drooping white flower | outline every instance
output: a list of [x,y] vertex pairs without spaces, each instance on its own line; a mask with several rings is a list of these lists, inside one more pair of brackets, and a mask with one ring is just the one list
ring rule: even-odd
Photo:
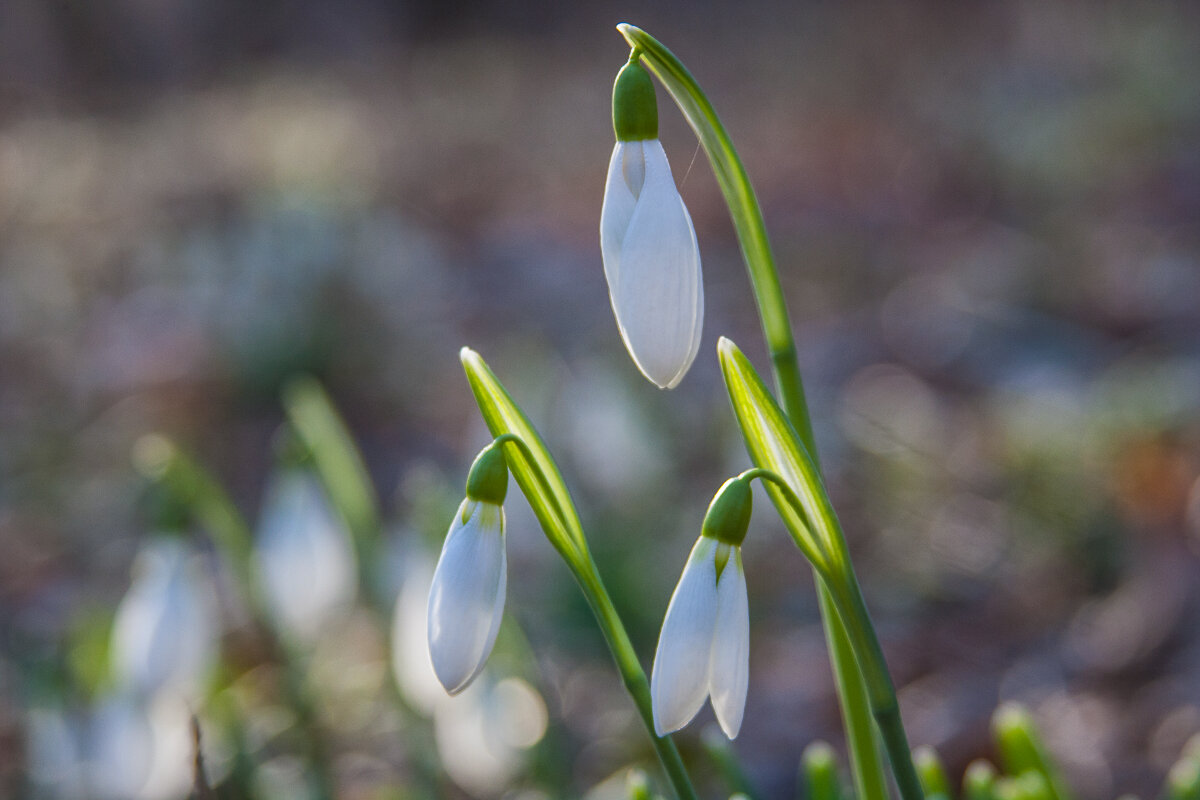
[[704,310],[702,272],[698,245],[691,218],[675,186],[666,155],[658,139],[616,142],[610,162],[601,216],[601,249],[610,296],[620,333],[633,360],[647,378],[661,388],[675,388],[691,366],[700,346]]
[[193,553],[183,540],[175,536],[154,536],[141,548],[133,567],[134,579],[116,612],[111,643],[112,666],[120,686],[145,697],[165,689],[173,689],[188,694],[198,691],[200,682],[215,658],[218,623],[211,591],[196,573]]
[[635,57],[619,71],[613,90],[613,123],[617,141],[609,164],[600,227],[602,257],[612,305],[623,340],[636,365],[648,379],[661,388],[674,388],[682,379],[698,352],[703,320],[703,288],[698,244],[691,219],[675,185],[666,156],[658,139],[657,105],[653,81]]
[[356,562],[348,532],[330,507],[320,483],[314,476],[301,469],[289,469],[277,476],[269,487],[262,511],[256,542],[256,555],[259,572],[269,609],[284,630],[301,641],[312,642],[328,619],[352,602],[357,590]]
[[503,508],[497,504],[468,497],[459,507],[448,533],[433,576],[428,605],[428,644],[434,671],[446,691],[452,695],[459,693],[479,674],[495,642],[502,616],[506,589],[506,561]]
[[694,547],[670,602],[660,634],[651,677],[652,705],[656,731],[662,736],[686,726],[699,711],[707,696],[711,701],[718,721],[728,738],[735,738],[742,723],[748,684],[749,631],[747,591],[739,547],[702,535]]

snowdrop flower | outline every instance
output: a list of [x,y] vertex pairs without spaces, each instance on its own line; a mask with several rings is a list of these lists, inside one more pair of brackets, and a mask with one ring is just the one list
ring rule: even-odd
[[703,319],[703,288],[698,245],[691,218],[675,186],[666,155],[658,139],[657,109],[653,84],[648,73],[634,58],[618,73],[613,92],[613,120],[617,140],[608,169],[600,226],[602,257],[611,300],[621,336],[636,365],[649,380],[661,388],[672,389],[683,379],[699,349]]
[[215,656],[218,623],[212,593],[195,573],[191,550],[183,540],[173,534],[152,537],[142,548],[135,561],[133,582],[116,611],[111,643],[113,668],[120,685],[145,697],[166,689],[176,689],[188,694],[197,691]]
[[261,516],[256,544],[256,558],[268,607],[286,632],[304,642],[313,642],[327,620],[352,603],[357,590],[356,562],[348,532],[330,507],[319,481],[305,470],[292,468],[279,474],[269,487]]
[[482,670],[495,642],[501,621],[506,589],[506,560],[503,501],[507,490],[507,465],[500,446],[492,444],[479,454],[470,471],[465,498],[454,517],[433,575],[428,604],[427,631],[430,656],[436,677],[449,694],[456,695],[468,686]]
[[742,721],[748,685],[749,627],[747,591],[740,550],[749,520],[751,497],[748,482],[734,478],[726,483],[711,504],[702,530],[671,599],[660,634],[651,677],[652,707],[656,732],[662,736],[686,726],[698,712],[709,697],[722,730],[731,739],[737,736]]

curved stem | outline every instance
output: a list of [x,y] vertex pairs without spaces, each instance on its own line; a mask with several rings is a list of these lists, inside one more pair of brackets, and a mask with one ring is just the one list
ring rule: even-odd
[[[753,288],[781,404],[815,463],[820,465],[798,361],[791,323],[760,207],[742,162],[714,109],[701,88],[679,59],[650,35],[632,25],[622,24],[617,27],[632,47],[641,51],[643,61],[665,86],[686,117],[705,150],[731,214]],[[875,711],[861,667],[856,668],[843,618],[831,612],[832,598],[822,597],[821,610],[830,645],[830,657],[838,686],[857,792],[865,800],[882,800],[886,795],[879,755],[872,733],[868,707]],[[900,753],[876,713],[900,787],[907,800],[923,797],[918,785],[901,779],[902,774],[915,773],[909,752]],[[897,710],[889,716],[903,737],[893,688],[890,702]],[[845,569],[853,575],[847,557]]]
[[[698,800],[681,757],[672,739],[668,736],[659,736],[655,731],[650,686],[632,643],[584,541],[577,543],[578,551],[570,553],[558,548],[581,589],[595,617],[611,653],[624,685],[630,695],[649,734],[661,763],[680,800]],[[518,448],[526,458],[536,479],[545,488],[547,497],[554,498],[547,479],[534,459],[527,443],[517,433],[505,432],[495,437],[493,445],[510,444]],[[565,521],[565,514],[554,499],[553,512]]]
[[[816,530],[816,527],[792,488],[780,475],[766,468],[756,467],[743,471],[738,477],[739,479],[750,480],[758,479],[772,484],[781,492],[787,502],[810,529]],[[831,557],[821,537],[816,537],[812,542],[788,529],[798,547],[823,579],[829,579],[832,565]]]
[[719,186],[728,205],[758,304],[765,339],[770,351],[777,384],[786,410],[806,443],[812,441],[812,430],[800,372],[796,360],[794,339],[783,293],[759,204],[745,169],[723,125],[705,94],[682,62],[652,36],[632,25],[623,24],[616,26],[633,49],[640,50],[643,62],[660,80],[679,106],[707,154]]

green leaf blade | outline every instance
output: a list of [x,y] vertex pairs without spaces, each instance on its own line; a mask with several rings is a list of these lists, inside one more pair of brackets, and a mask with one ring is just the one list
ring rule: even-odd
[[[586,552],[581,523],[562,476],[539,434],[479,354],[465,346],[459,353],[471,389],[483,419],[494,437],[509,433],[517,435],[524,442],[525,448],[512,444],[506,445],[505,456],[511,471],[552,544],[566,556]],[[537,478],[539,473],[545,477],[544,483]]]
[[793,507],[782,491],[769,482],[763,484],[790,532],[811,560],[813,550],[824,564],[813,564],[832,568],[842,564],[844,548],[841,544],[834,512],[828,502],[817,470],[794,428],[748,360],[731,340],[722,337],[718,346],[720,364],[731,402],[749,454],[755,465],[775,472],[790,486],[801,503],[803,515]]

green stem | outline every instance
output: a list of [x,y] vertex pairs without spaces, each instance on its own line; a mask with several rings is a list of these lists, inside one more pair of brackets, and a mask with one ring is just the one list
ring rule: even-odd
[[833,598],[823,581],[817,580],[819,602],[837,690],[842,702],[842,716],[849,748],[855,768],[851,770],[857,798],[887,798],[886,782],[871,716],[866,686],[857,663],[845,625],[837,611]]
[[903,800],[921,800],[924,796],[901,719],[895,689],[874,627],[872,623],[858,582],[851,565],[847,561],[842,580],[828,587],[845,625],[846,634],[857,656],[870,707],[892,766],[897,786]]
[[[641,51],[643,61],[665,86],[693,128],[712,165],[719,186],[728,205],[753,288],[781,404],[814,463],[820,466],[795,346],[790,319],[759,203],[744,167],[717,114],[701,88],[679,59],[650,35],[632,25],[624,24],[617,26],[632,48]],[[822,594],[820,607],[830,649],[830,658],[839,694],[857,795],[865,800],[883,800],[887,793],[878,748],[871,729],[868,689],[855,658],[841,620],[832,611],[830,599]],[[898,752],[888,747],[899,784],[899,773],[913,771],[910,753],[906,749],[897,763]],[[890,702],[897,708],[894,691]],[[882,731],[886,746],[889,733]]]
[[611,652],[626,689],[634,701],[640,716],[651,738],[659,758],[680,800],[697,800],[698,796],[691,784],[690,778],[672,739],[668,736],[657,736],[654,724],[650,686],[631,642],[593,561],[588,555],[585,565],[570,565],[575,576],[595,616]]
[[[632,698],[655,747],[658,756],[680,800],[696,800],[697,796],[681,758],[671,738],[657,735],[654,725],[650,686],[625,628],[605,587],[582,535],[579,541],[570,541],[571,549],[567,549],[551,536],[551,541],[560,552],[576,579],[595,617],[612,655],[624,685]],[[551,500],[553,513],[565,520],[566,516],[529,446],[518,434],[509,431],[495,437],[494,444],[514,446],[528,460],[534,478]]]

